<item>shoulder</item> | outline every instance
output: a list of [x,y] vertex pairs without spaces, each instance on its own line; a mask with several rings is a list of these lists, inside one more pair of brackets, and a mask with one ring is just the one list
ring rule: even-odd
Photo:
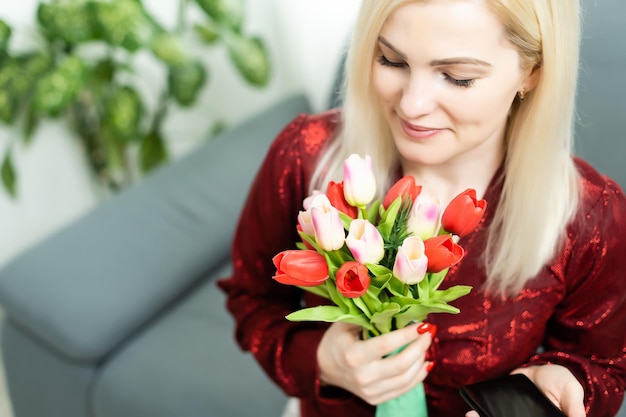
[[299,157],[304,157],[308,159],[316,159],[327,143],[335,137],[339,130],[341,118],[340,112],[337,108],[320,113],[314,114],[300,114],[284,127],[272,144],[271,151],[297,153]]
[[626,210],[626,199],[623,191],[618,183],[611,178],[598,172],[591,164],[579,158],[575,158],[575,163],[580,175],[581,183],[581,203],[579,213],[584,216],[588,216],[595,212],[603,212],[607,215],[606,211],[612,212],[623,221]]
[[626,259],[623,255],[622,236],[626,235],[626,199],[619,184],[607,176],[600,173],[588,163],[580,159],[575,159],[581,182],[581,194],[577,213],[568,227],[565,248],[563,255],[568,259],[564,262],[571,276],[576,277],[569,285],[577,285],[588,280],[591,276],[606,274],[607,269],[622,270],[626,267]]

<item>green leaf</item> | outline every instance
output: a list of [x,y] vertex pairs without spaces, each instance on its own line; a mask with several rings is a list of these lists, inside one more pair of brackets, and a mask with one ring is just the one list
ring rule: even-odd
[[0,19],[0,51],[3,51],[7,49],[11,35],[12,30],[11,28],[4,20]]
[[5,155],[4,160],[2,164],[1,171],[2,182],[4,187],[7,192],[12,198],[16,198],[17,194],[16,183],[16,179],[17,175],[12,161],[12,156],[10,152],[7,152]]
[[60,39],[70,44],[78,44],[99,38],[89,7],[89,3],[84,2],[78,3],[66,3],[61,4],[57,3],[52,4],[40,3],[37,10],[37,18],[38,22],[44,30],[49,38],[54,39]]
[[397,328],[400,329],[405,327],[413,322],[423,321],[430,312],[431,312],[429,308],[425,306],[417,304],[405,306],[402,312],[398,313],[395,318]]
[[305,308],[292,313],[286,316],[287,319],[291,321],[312,321],[335,322],[340,322],[356,324],[369,330],[373,330],[373,326],[369,322],[363,315],[348,314],[343,312],[338,306],[318,306],[317,307]]
[[167,151],[163,139],[158,131],[151,131],[144,139],[141,145],[140,152],[140,165],[143,172],[149,172],[167,160]]
[[450,302],[455,300],[470,293],[472,289],[472,286],[457,285],[449,288],[445,290],[435,292],[431,297],[433,299],[445,302]]
[[232,29],[239,32],[243,19],[244,13],[244,7],[243,0],[196,0],[196,2],[205,13],[214,21],[218,24]]
[[259,38],[248,38],[232,32],[230,35],[225,37],[226,44],[228,48],[229,55],[236,68],[246,81],[253,86],[258,87],[266,85],[269,79],[269,58],[263,43]]
[[379,213],[380,211],[381,201],[380,199],[376,199],[375,201],[371,203],[371,204],[367,210],[367,219],[370,223],[375,224],[378,219]]
[[351,217],[344,213],[340,211],[339,212],[340,220],[341,220],[343,227],[346,231],[348,231],[350,227],[350,225],[353,219]]
[[109,129],[111,134],[118,140],[123,141],[128,141],[138,136],[143,115],[144,107],[141,98],[136,90],[130,86],[125,86],[111,85],[103,98],[104,124]]
[[28,144],[30,143],[38,126],[39,121],[39,117],[34,110],[32,106],[27,106],[29,107],[25,110],[25,114],[23,130],[24,142]]
[[377,227],[379,231],[385,240],[386,241],[388,240],[391,234],[398,213],[402,203],[402,199],[398,198],[385,210],[380,205],[381,211],[381,221]]
[[150,48],[153,54],[161,61],[170,66],[177,66],[186,64],[190,60],[184,51],[184,50],[178,37],[166,32],[164,32],[154,37],[150,43]]
[[317,286],[311,286],[313,287],[305,286],[299,286],[301,289],[330,300],[330,296],[327,289],[324,285],[319,285]]
[[198,61],[189,61],[182,65],[171,67],[169,71],[168,82],[170,92],[177,102],[182,106],[189,106],[194,103],[202,87],[205,83],[207,78],[207,72],[203,65]]
[[392,329],[393,323],[393,319],[396,314],[400,312],[401,308],[397,303],[386,303],[381,306],[381,311],[373,314],[370,320],[375,327],[382,333],[389,333]]
[[193,27],[195,31],[203,42],[211,45],[216,43],[220,37],[219,32],[219,28],[211,21],[201,25],[197,25]]
[[366,265],[369,271],[376,276],[384,276],[390,274],[392,274],[392,271],[388,268],[384,266],[376,264],[368,264],[370,263],[366,264]]
[[330,300],[344,312],[350,312],[351,308],[354,312],[356,310],[354,304],[350,302],[350,300],[342,296],[338,291],[333,280],[327,279],[325,282],[327,291],[329,295]]
[[431,294],[438,289],[441,284],[444,280],[447,274],[448,270],[449,269],[446,269],[436,273],[430,273],[427,277],[428,288],[429,288]]
[[40,78],[35,88],[33,100],[34,108],[38,111],[51,116],[57,116],[75,101],[79,93],[85,85],[88,72],[87,64],[79,56],[68,56],[54,69]]
[[356,297],[358,298],[352,298],[352,301],[354,304],[363,314],[369,318],[371,318],[372,314],[372,313],[369,308],[365,302],[361,297]]
[[154,28],[141,5],[141,3],[133,0],[114,0],[106,2],[98,1],[92,1],[87,3],[94,18],[95,25],[101,38],[109,44],[113,46],[119,46],[131,52],[134,52],[146,45],[154,35]]

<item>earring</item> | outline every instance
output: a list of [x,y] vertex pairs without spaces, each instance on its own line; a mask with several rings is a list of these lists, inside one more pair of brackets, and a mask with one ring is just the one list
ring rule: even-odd
[[524,101],[526,93],[524,89],[523,89],[519,91],[518,92],[517,94],[520,101]]

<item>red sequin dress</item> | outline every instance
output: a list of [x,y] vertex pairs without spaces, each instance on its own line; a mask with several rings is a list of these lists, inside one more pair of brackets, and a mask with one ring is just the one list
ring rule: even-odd
[[[583,384],[588,417],[610,416],[615,414],[622,400],[626,377],[626,198],[616,183],[598,173],[584,161],[577,161],[583,183],[584,194],[579,217],[567,230],[567,240],[561,253],[534,278],[518,296],[505,300],[487,295],[479,289],[486,279],[484,269],[477,260],[485,245],[485,227],[490,223],[501,187],[492,183],[484,197],[489,203],[483,224],[459,243],[466,249],[466,257],[450,271],[442,287],[460,284],[474,286],[472,293],[452,303],[461,309],[461,314],[431,314],[428,319],[439,327],[428,354],[437,364],[424,382],[429,404],[429,417],[464,416],[468,408],[458,394],[459,386],[505,374],[522,365],[552,362],[567,366]],[[374,416],[374,408],[346,391],[337,388],[319,387],[316,351],[327,324],[312,322],[291,323],[283,317],[302,307],[301,302],[318,305],[322,300],[295,287],[277,283],[271,278],[275,271],[271,258],[280,251],[293,248],[299,238],[296,232],[297,215],[308,192],[308,186],[317,158],[325,143],[336,132],[339,121],[338,112],[331,111],[318,115],[301,115],[284,128],[271,147],[254,183],[241,216],[232,250],[234,274],[218,284],[227,294],[227,306],[236,321],[236,338],[241,347],[251,352],[266,372],[288,395],[300,397],[303,417]],[[536,354],[538,346],[543,346],[543,353]]]

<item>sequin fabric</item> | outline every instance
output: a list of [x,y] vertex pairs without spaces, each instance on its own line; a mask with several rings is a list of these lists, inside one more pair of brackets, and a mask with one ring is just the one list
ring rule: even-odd
[[[491,185],[485,196],[490,207],[481,225],[461,242],[468,254],[448,275],[443,286],[461,284],[474,286],[474,291],[454,302],[462,314],[433,314],[428,318],[440,329],[427,355],[437,363],[425,381],[430,417],[464,416],[468,408],[458,394],[459,386],[505,374],[520,366],[555,363],[567,366],[584,385],[587,416],[614,416],[621,403],[626,380],[626,200],[618,185],[600,174],[583,161],[577,161],[583,182],[584,195],[579,215],[567,230],[567,239],[560,254],[536,276],[518,296],[505,299],[487,294],[480,289],[485,280],[484,269],[478,261],[486,240],[485,232],[497,203],[500,187],[497,183]],[[316,115],[300,115],[284,128],[271,147],[252,187],[240,218],[232,249],[233,275],[218,283],[227,295],[227,307],[236,320],[236,339],[242,348],[251,352],[268,375],[289,395],[302,398],[302,417],[341,416],[374,416],[374,408],[341,389],[321,388],[317,376],[316,350],[327,325],[322,323],[291,323],[283,317],[305,304],[320,304],[322,300],[291,286],[281,285],[271,279],[275,269],[270,259],[281,250],[293,248],[298,239],[295,226],[318,155],[337,128],[340,119],[336,110]]]

